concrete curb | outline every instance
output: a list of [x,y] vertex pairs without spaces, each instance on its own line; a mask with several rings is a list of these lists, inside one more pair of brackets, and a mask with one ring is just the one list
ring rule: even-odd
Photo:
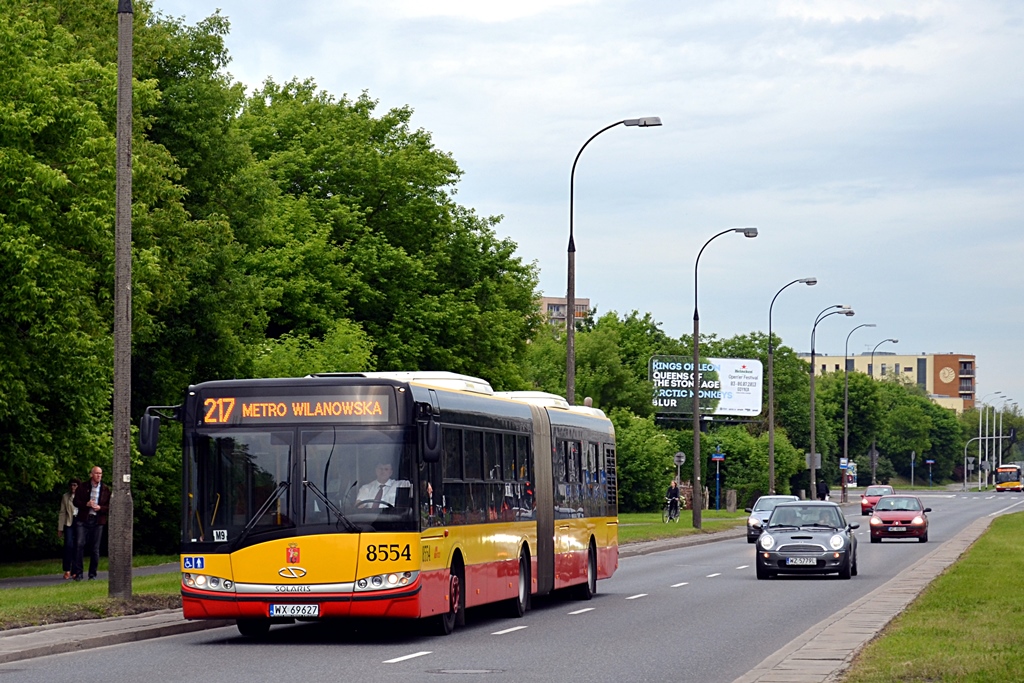
[[51,655],[174,635],[233,625],[233,620],[187,621],[181,615],[179,608],[122,617],[80,621],[8,630],[0,633],[0,664]]
[[850,605],[815,625],[765,659],[747,674],[736,679],[733,683],[833,683],[839,679],[863,647],[878,635],[885,626],[915,600],[924,589],[950,566],[981,536],[991,523],[993,517],[987,516],[975,521],[955,536],[878,588]]
[[681,537],[631,543],[619,546],[619,558],[626,558],[709,543],[736,538],[746,537],[746,528],[744,526],[722,531],[695,534]]

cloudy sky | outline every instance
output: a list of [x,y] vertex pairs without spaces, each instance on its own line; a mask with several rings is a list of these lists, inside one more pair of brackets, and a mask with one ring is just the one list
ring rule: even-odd
[[592,134],[621,119],[653,115],[663,119],[663,128],[611,128],[589,144],[579,160],[575,178],[576,291],[601,312],[649,312],[672,337],[692,330],[694,259],[707,238],[728,227],[757,226],[757,239],[725,234],[703,251],[699,274],[700,330],[725,336],[767,329],[770,300],[783,285],[799,277],[818,277],[817,287],[791,286],[775,302],[772,329],[797,351],[808,351],[815,315],[832,304],[851,304],[856,317],[831,316],[817,327],[816,352],[842,356],[848,332],[861,322],[878,324],[852,333],[849,352],[861,354],[890,336],[901,341],[880,348],[911,354],[956,352],[978,355],[978,397],[999,390],[1024,406],[1024,183],[1024,4],[1016,0],[724,0],[632,0],[155,0],[158,11],[193,23],[219,9],[232,21],[230,73],[251,88],[266,79],[310,78],[333,95],[368,93],[384,108],[411,105],[414,125],[431,132],[437,147],[450,152],[465,171],[456,199],[482,215],[504,215],[497,232],[517,242],[522,259],[539,265],[541,290],[549,296],[565,296],[570,173],[575,155]]

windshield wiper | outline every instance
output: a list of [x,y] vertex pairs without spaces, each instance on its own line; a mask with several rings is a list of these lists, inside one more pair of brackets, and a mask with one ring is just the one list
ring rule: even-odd
[[313,483],[309,481],[302,481],[303,485],[314,493],[327,507],[337,518],[339,523],[343,524],[349,532],[358,533],[360,529],[349,520],[345,516],[339,508],[331,502],[329,498]]
[[270,508],[281,496],[287,489],[289,485],[289,481],[282,481],[275,490],[247,523],[239,537],[235,542],[235,547],[238,548],[258,522]]

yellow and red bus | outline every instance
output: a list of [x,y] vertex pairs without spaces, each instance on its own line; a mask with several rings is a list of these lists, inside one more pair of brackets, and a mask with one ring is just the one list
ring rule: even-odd
[[262,636],[272,624],[304,619],[371,617],[418,619],[443,635],[464,623],[466,608],[503,601],[512,616],[523,616],[533,596],[567,588],[587,600],[597,591],[597,580],[610,577],[618,567],[615,441],[613,425],[599,409],[570,406],[562,397],[536,392],[495,393],[487,382],[468,376],[434,372],[322,373],[301,378],[210,381],[189,387],[182,405],[148,407],[140,425],[140,449],[146,456],[156,451],[160,417],[183,423],[183,497],[181,561],[183,610],[186,619],[235,619],[242,635]]
[[1024,482],[1022,482],[1022,467],[1018,464],[1005,464],[998,466],[996,473],[996,491],[999,492],[1011,490],[1019,492],[1024,491]]

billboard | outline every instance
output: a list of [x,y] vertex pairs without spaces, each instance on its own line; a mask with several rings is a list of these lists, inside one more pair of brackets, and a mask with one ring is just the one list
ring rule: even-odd
[[700,413],[709,415],[758,416],[762,409],[762,387],[763,369],[760,361],[751,359],[702,358],[694,374],[692,357],[680,356],[653,356],[649,362],[649,380],[654,384],[654,395],[652,400],[657,416],[692,415],[692,405],[694,378],[696,373]]

